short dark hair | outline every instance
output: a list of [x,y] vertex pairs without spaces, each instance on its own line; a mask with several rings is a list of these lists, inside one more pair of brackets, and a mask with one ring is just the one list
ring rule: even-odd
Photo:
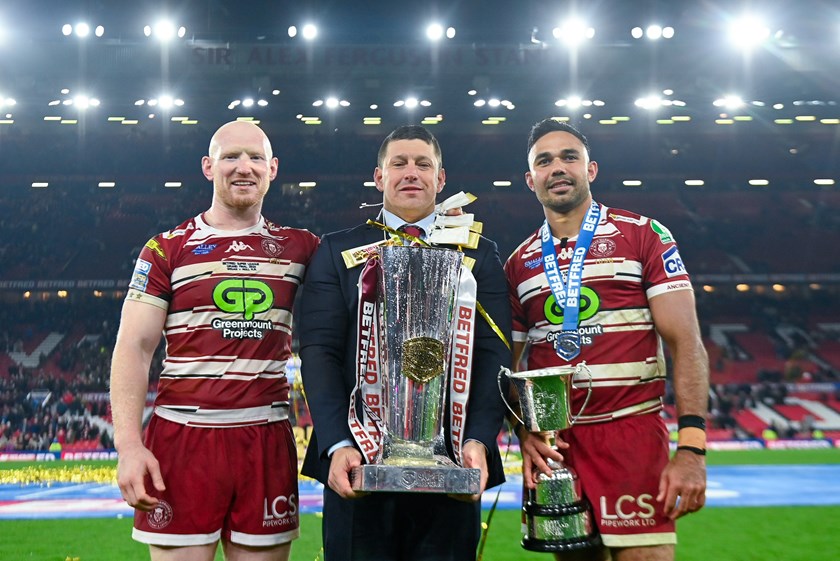
[[530,153],[531,149],[540,138],[549,133],[558,131],[562,132],[566,132],[573,135],[581,141],[587,151],[587,155],[591,157],[591,150],[587,138],[574,126],[566,122],[557,120],[553,118],[546,118],[533,125],[528,138],[527,153]]
[[378,152],[377,164],[380,168],[384,166],[384,160],[388,146],[392,141],[399,140],[409,140],[418,139],[423,141],[432,146],[440,167],[443,166],[441,149],[437,140],[433,134],[423,126],[417,125],[405,125],[399,127],[391,132],[383,141]]

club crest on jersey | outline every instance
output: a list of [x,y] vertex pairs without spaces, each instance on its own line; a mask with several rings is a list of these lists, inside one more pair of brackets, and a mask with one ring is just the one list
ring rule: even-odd
[[664,253],[662,255],[663,266],[667,277],[671,278],[675,276],[686,275],[687,272],[678,251],[677,247],[673,246]]
[[280,245],[275,239],[262,239],[261,244],[262,248],[266,255],[270,257],[277,257],[285,250],[285,246]]
[[243,242],[238,240],[234,240],[227,249],[225,253],[245,251],[246,250],[254,250],[251,246]]
[[596,258],[604,258],[613,255],[616,249],[616,244],[612,239],[606,238],[597,238],[592,241],[589,251],[589,254]]
[[208,254],[214,250],[217,246],[217,244],[201,244],[191,251],[195,255],[204,255]]

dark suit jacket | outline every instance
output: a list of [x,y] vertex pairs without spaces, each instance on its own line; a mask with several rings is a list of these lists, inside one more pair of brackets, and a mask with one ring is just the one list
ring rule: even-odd
[[[330,459],[326,456],[329,448],[345,439],[353,441],[347,421],[350,396],[356,381],[355,362],[357,335],[358,281],[363,265],[348,270],[341,257],[342,251],[383,239],[383,231],[372,226],[363,225],[326,235],[308,267],[298,314],[302,376],[307,399],[313,421],[313,430],[301,472],[327,485]],[[464,439],[476,439],[488,447],[489,488],[504,482],[504,475],[496,440],[506,412],[496,381],[500,366],[510,366],[510,352],[484,319],[478,314],[475,321],[473,369]],[[511,315],[506,281],[495,243],[482,237],[478,249],[465,249],[465,254],[477,260],[472,270],[477,282],[477,299],[510,341]],[[507,394],[507,379],[502,386]]]

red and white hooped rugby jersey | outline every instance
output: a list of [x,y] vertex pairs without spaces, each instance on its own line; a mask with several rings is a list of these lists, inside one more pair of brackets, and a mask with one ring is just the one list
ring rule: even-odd
[[[626,211],[602,206],[600,220],[583,266],[579,327],[582,346],[580,355],[571,362],[573,366],[584,360],[592,373],[592,395],[577,422],[584,423],[600,422],[626,416],[659,411],[665,387],[666,370],[662,344],[654,328],[648,300],[666,292],[693,289],[671,233],[655,220]],[[540,234],[539,230],[524,241],[507,260],[505,267],[513,310],[513,339],[517,342],[531,341],[527,370],[568,365],[556,353],[553,346],[554,339],[562,330],[563,310],[552,294],[543,268]],[[568,240],[564,248],[559,239],[554,238],[558,265],[565,279],[577,237]],[[576,378],[576,388],[572,393],[572,413],[577,414],[583,405],[588,386],[588,378],[584,375]]]
[[140,252],[126,298],[152,304],[167,310],[165,326],[166,355],[155,401],[155,413],[176,422],[200,426],[237,426],[262,423],[285,418],[290,385],[285,376],[285,365],[291,354],[292,311],[295,295],[319,240],[310,231],[278,226],[262,218],[254,227],[237,231],[225,231],[210,227],[200,215],[151,239]]

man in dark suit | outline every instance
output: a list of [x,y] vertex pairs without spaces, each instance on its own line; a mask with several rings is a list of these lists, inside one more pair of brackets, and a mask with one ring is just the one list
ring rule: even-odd
[[[324,236],[307,272],[300,307],[300,350],[303,379],[314,427],[301,472],[324,483],[323,547],[326,561],[373,560],[474,560],[481,531],[480,494],[460,497],[461,501],[441,493],[358,493],[351,488],[350,471],[365,462],[348,425],[348,409],[356,381],[358,286],[362,265],[347,267],[341,253],[391,237],[381,228],[368,224]],[[510,354],[500,334],[509,340],[510,310],[507,287],[495,242],[481,237],[476,249],[464,249],[465,256],[475,259],[472,272],[477,282],[477,300],[499,329],[495,331],[484,317],[476,317],[471,380],[462,449],[463,467],[481,469],[481,492],[505,481],[496,440],[506,411],[495,379],[501,365],[510,364]],[[378,221],[395,230],[405,225],[417,225],[428,234],[435,219],[436,195],[444,188],[445,176],[438,141],[422,126],[402,126],[391,133],[382,143],[374,176],[377,189],[383,193],[383,208]],[[446,437],[448,453],[454,461],[451,444]],[[447,414],[445,430],[450,429]]]

